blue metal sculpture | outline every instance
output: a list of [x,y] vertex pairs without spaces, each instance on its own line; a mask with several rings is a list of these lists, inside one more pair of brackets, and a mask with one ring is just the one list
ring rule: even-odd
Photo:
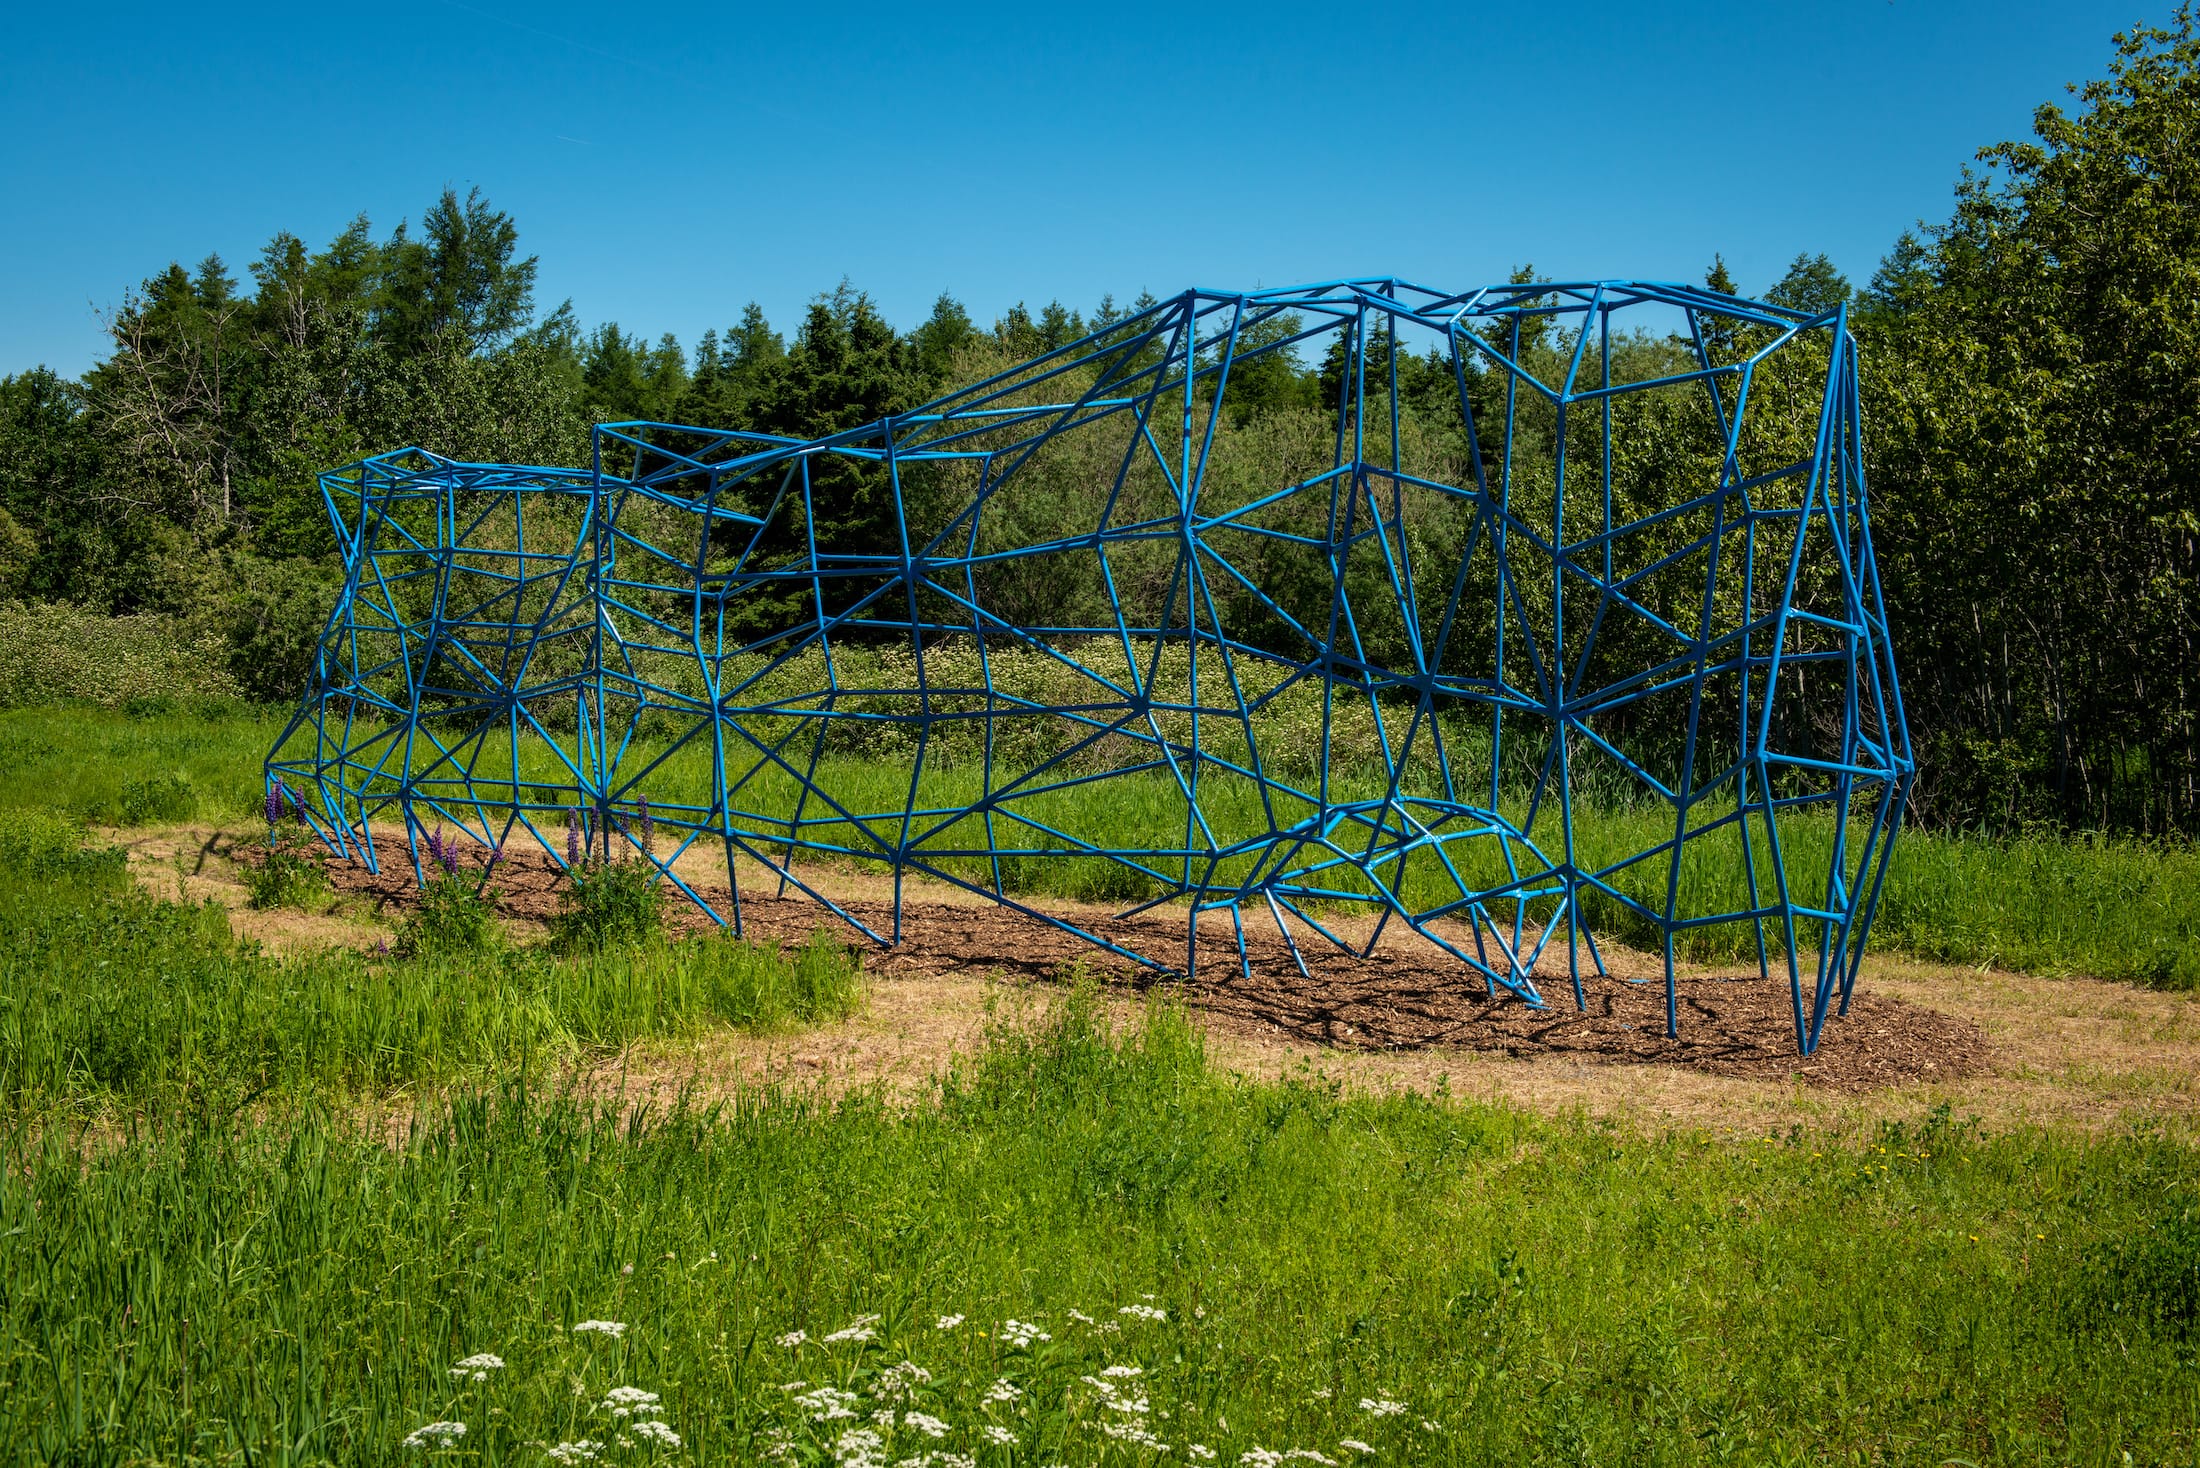
[[[1842,309],[1814,316],[1682,286],[1624,281],[1509,284],[1454,295],[1385,279],[1279,290],[1189,292],[918,409],[812,442],[676,424],[600,425],[589,470],[458,463],[412,448],[322,476],[348,577],[319,649],[314,686],[268,762],[333,848],[378,868],[398,828],[417,878],[424,823],[449,823],[490,848],[524,834],[557,860],[644,858],[711,917],[740,925],[743,875],[798,888],[879,942],[899,941],[904,873],[956,884],[1155,968],[1193,970],[1202,912],[1226,912],[1243,968],[1247,907],[1273,921],[1303,970],[1300,931],[1365,957],[1394,919],[1530,1005],[1560,969],[1581,1003],[1583,955],[1601,973],[1596,927],[1663,948],[1671,1034],[1676,959],[1730,929],[1764,975],[1785,964],[1800,1052],[1812,1052],[1835,994],[1846,1009],[1913,771],[1871,548],[1852,342]],[[1016,899],[1062,862],[1115,877],[1092,890],[1184,907],[1187,951],[1176,965]],[[1321,413],[1269,415],[1261,454],[1231,416],[1273,356],[1327,349]],[[830,862],[873,862],[895,875],[894,925],[874,933],[811,884]],[[707,891],[674,863],[699,843],[726,867],[727,889]],[[1348,940],[1342,913],[1376,919]]]

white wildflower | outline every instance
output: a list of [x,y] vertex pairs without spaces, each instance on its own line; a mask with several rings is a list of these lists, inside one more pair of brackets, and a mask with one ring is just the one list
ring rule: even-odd
[[571,1330],[576,1334],[600,1333],[615,1339],[621,1338],[628,1327],[625,1323],[603,1320],[586,1320],[576,1324]]
[[1113,1421],[1099,1423],[1100,1431],[1112,1439],[1159,1451],[1168,1451],[1168,1445],[1156,1436],[1140,1422],[1133,1420],[1117,1422]]
[[982,1400],[988,1404],[1002,1404],[1013,1403],[1023,1395],[1023,1391],[1007,1378],[997,1378],[987,1390]]
[[794,1399],[796,1405],[810,1416],[812,1421],[851,1420],[856,1416],[852,1408],[858,1400],[857,1394],[825,1385],[798,1395]]
[[967,1317],[961,1314],[942,1315],[937,1318],[935,1329],[942,1331],[951,1331],[963,1323]]
[[983,1436],[989,1441],[1001,1446],[1013,1447],[1019,1442],[1014,1434],[1006,1428],[995,1424],[988,1424],[981,1429]]
[[1104,1377],[1119,1378],[1129,1378],[1141,1376],[1143,1372],[1141,1367],[1128,1364],[1115,1364],[1104,1368],[1100,1374]]
[[1027,1349],[1036,1341],[1048,1341],[1052,1338],[1050,1334],[1040,1329],[1036,1324],[1021,1322],[1011,1318],[1000,1327],[999,1335],[1003,1341],[1019,1349]]
[[1166,1319],[1166,1311],[1149,1305],[1135,1303],[1119,1307],[1118,1314],[1148,1321],[1161,1321]]
[[664,1415],[660,1397],[657,1393],[629,1386],[617,1386],[608,1392],[601,1406],[622,1423],[631,1418],[650,1418]]
[[1314,1390],[1312,1394],[1313,1399],[1318,1400],[1326,1400],[1330,1399],[1333,1393],[1331,1388],[1323,1387]]
[[805,1380],[797,1380],[786,1383],[780,1384],[778,1389],[784,1392],[791,1393],[804,1389],[808,1384]]
[[856,1428],[843,1432],[831,1447],[834,1460],[844,1465],[869,1464],[877,1462],[875,1455],[883,1448],[884,1440],[879,1433],[866,1428]]
[[426,1424],[416,1429],[404,1438],[402,1444],[405,1448],[418,1449],[450,1446],[465,1435],[467,1428],[465,1423],[456,1421],[439,1421]]
[[876,1335],[874,1326],[881,1317],[874,1314],[859,1317],[847,1326],[822,1338],[822,1343],[830,1344],[848,1342],[862,1342],[874,1339]]
[[879,1394],[890,1400],[902,1400],[909,1396],[917,1386],[930,1383],[933,1377],[929,1371],[905,1359],[899,1365],[887,1368],[879,1375]]
[[904,1413],[902,1421],[904,1427],[914,1429],[934,1439],[944,1438],[949,1429],[948,1424],[938,1418],[925,1413],[912,1411]]
[[449,1369],[449,1374],[454,1378],[469,1376],[477,1383],[486,1380],[486,1372],[504,1369],[505,1363],[502,1358],[492,1353],[477,1353],[462,1360]]
[[635,1436],[647,1442],[668,1448],[678,1448],[681,1444],[681,1438],[669,1425],[659,1420],[636,1421],[632,1429]]
[[546,1456],[556,1463],[573,1463],[595,1459],[603,1450],[604,1444],[599,1441],[585,1439],[568,1443],[562,1441],[546,1450]]
[[890,1408],[880,1408],[873,1411],[870,1415],[870,1421],[888,1429],[892,1428],[895,1422],[895,1412]]
[[947,1452],[927,1453],[925,1460],[926,1468],[977,1468],[976,1459],[970,1455]]
[[1279,1468],[1283,1461],[1283,1454],[1256,1446],[1241,1455],[1239,1462],[1246,1468]]
[[797,1329],[775,1336],[775,1344],[783,1348],[792,1349],[797,1348],[806,1343],[808,1338],[805,1330]]
[[1287,1460],[1305,1461],[1319,1465],[1323,1468],[1337,1468],[1336,1461],[1314,1449],[1295,1448],[1286,1451],[1282,1456]]
[[1073,1308],[1067,1311],[1067,1317],[1074,1322],[1090,1325],[1095,1323],[1094,1319],[1080,1310]]
[[1196,1443],[1187,1443],[1186,1448],[1187,1455],[1196,1460],[1203,1461],[1213,1461],[1217,1456],[1216,1451],[1207,1445]]
[[1420,1420],[1420,1426],[1423,1431],[1429,1433],[1440,1433],[1443,1429],[1441,1424],[1426,1418]]
[[1388,1417],[1403,1414],[1407,1409],[1406,1404],[1386,1397],[1378,1398],[1361,1398],[1359,1404],[1360,1409],[1377,1417]]
[[1340,1448],[1364,1455],[1372,1455],[1377,1451],[1374,1447],[1362,1441],[1351,1438],[1340,1439]]

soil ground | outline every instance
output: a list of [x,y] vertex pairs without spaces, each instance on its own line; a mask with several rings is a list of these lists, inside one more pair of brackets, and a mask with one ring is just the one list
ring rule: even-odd
[[[1584,1008],[1576,1009],[1561,954],[1546,954],[1538,979],[1549,1006],[1538,1010],[1501,991],[1495,999],[1466,967],[1395,923],[1365,957],[1349,956],[1294,921],[1295,954],[1269,918],[1246,915],[1244,965],[1227,914],[1209,914],[1201,926],[1196,980],[1162,979],[1059,928],[948,885],[910,881],[904,890],[902,943],[865,951],[870,996],[862,1016],[788,1037],[723,1036],[694,1047],[645,1046],[590,1069],[588,1083],[650,1093],[692,1085],[712,1090],[769,1080],[921,1091],[1004,1010],[1047,1005],[1081,971],[1126,1015],[1157,988],[1200,1015],[1216,1062],[1252,1077],[1304,1073],[1359,1090],[1435,1090],[1635,1124],[1756,1132],[1798,1125],[1847,1127],[1943,1105],[1997,1127],[2042,1123],[2098,1130],[2150,1125],[2200,1135],[2200,1000],[2081,977],[2050,978],[1870,957],[1847,1015],[1829,1018],[1816,1055],[1797,1057],[1788,985],[1739,970],[1686,967],[1676,976],[1680,1036],[1666,1037],[1662,967],[1654,957],[1604,945],[1605,978],[1584,959]],[[252,835],[200,827],[117,833],[142,883],[163,895],[223,903],[239,932],[276,948],[337,943],[371,948],[388,940],[412,895],[410,868],[328,864],[338,897],[327,913],[257,912],[246,908],[239,861],[252,859]],[[1140,952],[1180,961],[1189,934],[1183,907],[1118,919],[1105,909],[1046,899],[1030,905]],[[824,924],[857,938],[813,901],[744,867],[742,911],[749,936],[793,941]],[[519,942],[538,934],[557,902],[555,868],[539,854],[513,855],[496,873],[501,909]],[[886,878],[822,869],[801,875],[876,933],[892,932],[892,885]],[[678,873],[724,909],[725,867],[682,861]],[[1342,939],[1364,949],[1372,923],[1324,921]],[[700,912],[681,910],[680,926],[709,927]],[[1465,947],[1474,941],[1464,927],[1446,936]]]

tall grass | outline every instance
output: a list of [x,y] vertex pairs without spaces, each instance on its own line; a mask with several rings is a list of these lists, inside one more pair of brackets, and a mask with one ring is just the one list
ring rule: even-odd
[[263,806],[261,767],[286,720],[283,714],[241,703],[151,699],[125,710],[81,704],[0,709],[0,806],[56,809],[82,819],[127,825],[244,820]]
[[766,1030],[847,1014],[859,1001],[856,961],[842,944],[821,934],[791,953],[718,935],[678,942],[663,939],[565,956],[523,949],[486,957],[395,958],[331,949],[274,957],[233,939],[223,909],[158,901],[133,887],[114,853],[78,852],[76,831],[50,818],[17,816],[0,835],[0,1095],[20,1106],[108,1107],[182,1102],[220,1113],[264,1095],[354,1093],[562,1062],[645,1038],[686,1039],[723,1024]]
[[[1910,830],[1901,836],[1874,935],[1879,945],[1931,959],[2112,978],[2174,988],[2200,988],[2200,855],[2188,844],[2042,835],[2007,838]],[[273,715],[171,704],[136,716],[88,707],[0,710],[0,806],[56,807],[86,818],[119,820],[158,806],[161,819],[249,820],[261,801],[259,765],[282,725]],[[1053,792],[1021,807],[1030,818],[1114,848],[1168,848],[1184,842],[1184,803],[1166,776],[1130,775]],[[1103,859],[1007,856],[1000,867],[1008,891],[1100,902],[1133,902],[1159,890],[1156,882]],[[1594,867],[1668,839],[1670,814],[1650,807],[1592,803],[1579,806],[1578,856]],[[1749,873],[1736,840],[1730,836],[1692,845],[1682,875],[1682,914],[1747,907]],[[906,795],[907,766],[887,759],[844,759],[827,764],[820,778],[858,810],[899,811]],[[1224,840],[1266,828],[1266,815],[1250,782],[1218,778],[1203,790],[1203,809]],[[708,802],[709,751],[685,748],[668,755],[653,784],[664,801]],[[1793,871],[1823,873],[1836,830],[1831,818],[1791,819],[1783,836]],[[1754,960],[1754,933],[1738,925],[1698,930],[1682,947],[1687,956],[1710,961]],[[979,788],[974,770],[949,764],[928,770],[919,804],[947,810],[970,802]],[[754,782],[744,800],[757,815],[784,821],[796,812],[796,786],[784,774]],[[1630,870],[1617,885],[1661,909],[1667,870],[1655,861]],[[1615,903],[1600,903],[1592,917],[1622,940],[1647,942],[1652,931]],[[844,821],[805,825],[806,842],[862,848],[872,841]],[[1406,874],[1408,896],[1434,902],[1449,894],[1439,869],[1425,862]],[[994,836],[1007,849],[1056,844],[1033,829],[996,816]],[[983,847],[982,821],[971,817],[941,832],[936,848]],[[522,779],[553,783],[559,774],[547,749],[522,750]],[[990,885],[993,867],[974,857],[944,857],[937,865],[966,880]],[[1471,878],[1499,880],[1494,846],[1461,857]],[[1755,855],[1761,893],[1771,889],[1762,840]],[[1281,820],[1304,815],[1284,804]]]
[[1192,1462],[1271,1463],[1288,1450],[1396,1463],[2167,1463],[2195,1453],[2199,1165],[2189,1150],[2151,1141],[1977,1135],[1941,1116],[1856,1144],[1800,1133],[1727,1146],[1693,1134],[1651,1139],[1439,1098],[1347,1099],[1320,1085],[1230,1083],[1209,1072],[1184,1021],[1164,1011],[1113,1040],[1075,1003],[1044,1028],[1006,1031],[914,1109],[763,1093],[649,1118],[509,1089],[427,1111],[400,1146],[317,1113],[249,1131],[177,1119],[92,1145],[56,1128],[0,1133],[0,1442],[27,1461],[418,1462],[403,1440],[430,1422],[465,1423],[454,1458],[537,1465],[557,1443],[595,1442],[608,1461],[652,1457],[610,1395],[620,1385],[653,1393],[683,1462],[887,1462],[953,1451],[987,1464]]

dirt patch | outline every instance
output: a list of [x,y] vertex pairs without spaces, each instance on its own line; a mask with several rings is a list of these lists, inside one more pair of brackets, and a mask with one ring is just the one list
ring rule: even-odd
[[[1080,970],[1114,987],[1140,992],[1158,983],[1203,1014],[1216,1032],[1365,1052],[1442,1049],[1573,1059],[1596,1064],[1677,1066],[1714,1075],[1778,1080],[1851,1091],[1961,1078],[1984,1065],[1987,1038],[1975,1023],[1883,993],[1861,992],[1846,1017],[1829,1020],[1815,1055],[1798,1057],[1788,984],[1748,975],[1689,969],[1676,977],[1677,1038],[1667,1036],[1663,970],[1649,957],[1605,946],[1605,977],[1583,956],[1582,1009],[1563,977],[1541,983],[1550,1007],[1538,1009],[1483,983],[1460,962],[1395,923],[1377,935],[1367,923],[1327,925],[1359,951],[1346,952],[1301,924],[1288,941],[1273,923],[1248,922],[1241,940],[1225,913],[1208,914],[1199,926],[1194,978],[1162,976],[1042,919],[1002,907],[936,900],[929,891],[902,903],[899,943],[865,955],[872,974],[893,979],[1001,976],[1026,982],[1057,981]],[[1049,902],[1046,912],[1133,952],[1181,957],[1192,935],[1185,909],[1171,907],[1119,918],[1102,910]],[[513,853],[494,873],[501,912],[522,922],[545,923],[557,907],[562,879],[554,863],[537,853]],[[752,937],[796,942],[831,917],[806,897],[743,894],[742,931]],[[390,862],[378,875],[355,863],[329,861],[334,886],[392,914],[415,900],[411,872]],[[842,909],[875,934],[892,935],[896,917],[890,898],[835,892]],[[709,920],[684,904],[672,914],[676,926],[703,929]],[[732,908],[727,888],[697,885],[721,912]],[[1475,940],[1463,927],[1445,937],[1464,948]]]

